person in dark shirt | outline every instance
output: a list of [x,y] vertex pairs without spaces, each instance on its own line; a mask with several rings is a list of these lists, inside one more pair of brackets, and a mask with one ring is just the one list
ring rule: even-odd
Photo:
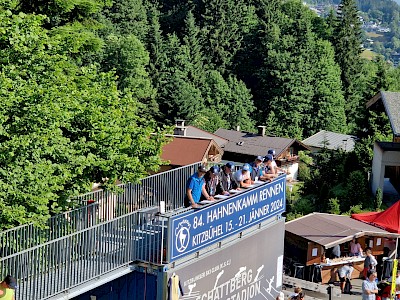
[[[206,173],[204,177],[205,181],[205,188],[209,196],[213,196],[222,194],[225,195],[229,195],[229,191],[224,191],[221,181],[219,177],[220,169],[217,165],[211,167],[209,171]],[[202,199],[205,199],[203,195]]]
[[233,177],[234,164],[231,162],[229,162],[222,166],[219,176],[220,178],[223,191],[229,192],[229,190],[236,189],[240,189],[237,184]]

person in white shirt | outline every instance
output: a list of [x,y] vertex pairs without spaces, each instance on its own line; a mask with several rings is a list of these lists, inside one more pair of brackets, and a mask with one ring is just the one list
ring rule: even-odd
[[340,287],[343,294],[345,286],[346,280],[347,279],[351,279],[352,272],[354,271],[354,268],[351,263],[350,264],[340,267],[337,271],[339,277],[340,283]]
[[236,181],[239,187],[249,187],[254,182],[251,180],[250,171],[250,165],[246,163],[247,164],[244,164],[242,168],[235,172],[233,175],[234,180]]

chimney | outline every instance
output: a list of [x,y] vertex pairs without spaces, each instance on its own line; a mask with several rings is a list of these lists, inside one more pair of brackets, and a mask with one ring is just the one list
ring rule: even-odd
[[237,125],[236,127],[236,131],[240,132],[240,125]]
[[186,136],[186,133],[187,127],[184,126],[185,120],[180,119],[176,119],[175,122],[174,135],[181,136]]
[[176,119],[175,122],[175,126],[178,127],[184,127],[185,125],[185,120],[181,119]]
[[266,126],[257,126],[258,130],[258,135],[263,136],[265,136],[266,130]]

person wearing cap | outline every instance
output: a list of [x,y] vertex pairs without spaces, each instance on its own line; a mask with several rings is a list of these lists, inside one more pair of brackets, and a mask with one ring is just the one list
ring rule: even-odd
[[15,300],[15,290],[17,287],[17,283],[15,278],[10,275],[7,275],[1,283],[0,281],[0,299],[3,300]]
[[207,193],[205,186],[204,176],[207,171],[205,167],[202,164],[192,176],[188,178],[186,185],[186,194],[184,200],[184,206],[187,207],[198,208],[200,200],[202,194],[204,195],[205,199],[213,201],[215,199]]
[[[216,165],[211,167],[209,171],[208,170],[204,177],[205,181],[205,187],[208,194],[208,195],[213,196],[221,194],[224,195],[229,195],[229,192],[225,191],[224,190],[221,183],[219,176],[220,168]],[[202,199],[203,201],[205,198],[203,194]]]
[[250,169],[251,169],[250,165],[246,163],[247,164],[244,164],[242,168],[235,172],[233,175],[234,180],[235,180],[239,187],[249,187],[254,182],[251,180]]
[[271,167],[275,169],[275,173],[278,174],[278,172],[289,174],[287,171],[277,166],[275,159],[276,155],[276,153],[274,149],[269,149],[267,153],[267,155],[271,155],[272,156],[272,160]]
[[254,161],[255,162],[250,163],[251,168],[250,171],[251,178],[254,182],[255,181],[263,175],[263,170],[262,163],[264,158],[261,156],[257,156]]
[[272,155],[268,154],[264,157],[264,168],[262,176],[260,178],[261,180],[266,181],[271,181],[277,176],[275,167],[274,169],[272,165],[273,158]]
[[229,192],[229,190],[234,189],[240,189],[237,184],[233,177],[234,164],[232,162],[228,162],[223,167],[222,165],[220,173],[219,175],[221,183],[222,190],[225,192]]

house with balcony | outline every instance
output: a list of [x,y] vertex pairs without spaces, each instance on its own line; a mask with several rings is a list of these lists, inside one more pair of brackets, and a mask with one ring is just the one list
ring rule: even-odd
[[258,126],[258,133],[252,133],[236,130],[218,129],[214,134],[228,140],[228,142],[222,146],[224,153],[223,159],[226,160],[244,163],[253,161],[255,157],[260,155],[265,156],[269,149],[274,149],[276,154],[275,160],[276,160],[278,166],[288,171],[288,178],[297,180],[299,159],[299,151],[306,150],[310,150],[310,148],[301,142],[295,139],[278,137],[266,135],[265,126]]

